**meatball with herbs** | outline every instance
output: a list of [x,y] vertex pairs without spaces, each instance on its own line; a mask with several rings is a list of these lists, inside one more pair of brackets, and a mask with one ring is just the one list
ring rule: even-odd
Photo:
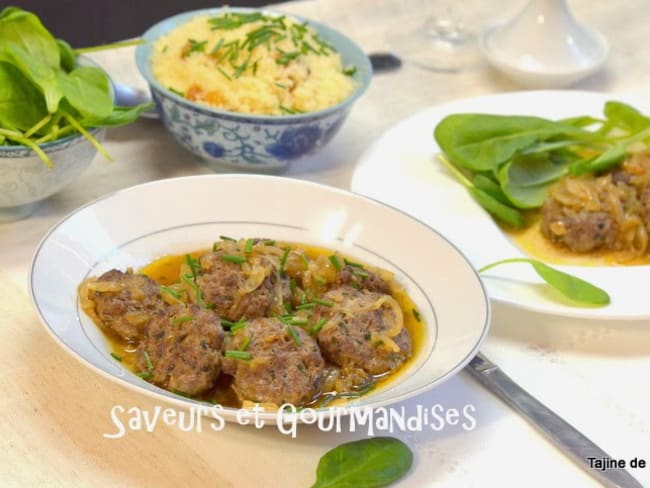
[[[264,258],[258,258],[256,262],[250,263],[243,256],[236,256],[245,262],[238,262],[232,255],[220,250],[202,255],[199,261],[200,265],[196,278],[196,284],[200,290],[204,302],[215,310],[221,317],[231,321],[236,321],[242,318],[254,318],[267,315],[277,297],[276,287],[281,286],[277,274],[269,262]],[[190,294],[191,299],[195,301],[195,294]]]
[[226,340],[223,366],[224,372],[234,377],[232,386],[241,401],[263,402],[274,403],[279,406],[285,403],[300,405],[309,403],[320,391],[325,365],[316,341],[301,327],[288,324],[276,318],[258,318],[241,324]]
[[129,271],[125,272],[114,269],[101,275],[96,282],[88,286],[89,292],[88,299],[93,303],[95,312],[103,324],[127,341],[134,341],[141,338],[147,325],[154,315],[165,307],[161,297],[158,283],[146,276]]
[[365,290],[360,290],[350,286],[342,286],[330,290],[322,296],[320,304],[314,311],[318,326],[317,340],[324,355],[328,360],[342,368],[360,368],[373,376],[394,370],[411,355],[411,338],[403,323],[402,311],[394,298],[389,295]]
[[205,392],[213,387],[221,369],[221,358],[224,334],[219,317],[211,310],[202,309],[196,305],[181,305],[170,306],[167,313],[156,316],[148,325],[145,336],[137,349],[137,366],[141,377],[168,390],[191,396]]

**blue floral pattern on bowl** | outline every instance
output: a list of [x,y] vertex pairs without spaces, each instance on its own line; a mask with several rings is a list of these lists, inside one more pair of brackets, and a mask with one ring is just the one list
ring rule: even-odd
[[159,107],[163,123],[181,145],[198,156],[204,159],[239,168],[267,170],[282,169],[290,162],[313,153],[330,141],[345,120],[349,110],[336,111],[308,118],[300,118],[294,121],[289,118],[278,117],[276,122],[270,117],[261,118],[242,114],[222,114],[218,117],[207,107],[203,110],[180,100],[174,99],[161,92],[154,90],[153,97]]

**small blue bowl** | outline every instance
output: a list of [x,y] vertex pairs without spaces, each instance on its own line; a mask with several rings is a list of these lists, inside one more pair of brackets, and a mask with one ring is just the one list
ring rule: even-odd
[[[164,125],[181,145],[214,166],[256,172],[277,172],[285,170],[290,162],[317,152],[331,140],[343,124],[353,104],[368,88],[373,73],[368,56],[351,40],[328,26],[293,15],[289,17],[312,26],[323,39],[335,47],[341,56],[343,66],[353,65],[357,68],[354,76],[358,86],[349,97],[337,105],[318,111],[298,114],[276,115],[243,114],[214,108],[187,100],[164,87],[153,77],[150,61],[155,40],[199,15],[217,15],[227,12],[249,13],[261,11],[257,9],[232,7],[194,10],[168,18],[156,24],[144,33],[145,42],[136,48],[136,63],[139,70],[148,83]],[[276,12],[262,10],[267,15],[283,15]]]

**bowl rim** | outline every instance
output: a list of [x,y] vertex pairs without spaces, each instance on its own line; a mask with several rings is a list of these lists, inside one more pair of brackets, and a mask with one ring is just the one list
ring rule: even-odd
[[[205,115],[214,115],[241,121],[247,119],[269,123],[277,123],[298,122],[319,119],[343,110],[354,102],[368,89],[371,82],[373,73],[369,58],[363,49],[354,41],[340,31],[320,22],[308,18],[271,9],[263,8],[223,6],[219,7],[190,10],[165,18],[149,27],[140,37],[146,41],[137,45],[135,55],[137,68],[149,85],[151,91],[159,92],[167,98]],[[346,98],[337,104],[318,110],[304,113],[275,115],[247,113],[224,110],[204,104],[196,103],[178,95],[161,85],[151,73],[150,65],[153,43],[176,28],[196,17],[204,15],[215,15],[228,12],[243,13],[259,12],[273,16],[285,16],[311,26],[320,34],[324,33],[336,35],[349,45],[352,50],[356,51],[362,61],[363,66],[356,66],[358,71],[362,74],[358,80],[360,85]]]

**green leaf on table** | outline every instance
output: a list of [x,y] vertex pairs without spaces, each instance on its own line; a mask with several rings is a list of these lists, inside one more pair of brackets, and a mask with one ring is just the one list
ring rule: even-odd
[[411,467],[413,460],[413,453],[406,444],[396,438],[386,437],[376,437],[342,444],[330,450],[321,458],[317,468],[317,479],[312,488],[373,488],[385,486],[401,478]]
[[597,306],[603,306],[610,303],[610,297],[604,290],[582,279],[551,267],[540,261],[529,258],[510,258],[497,261],[484,266],[478,270],[480,274],[496,266],[511,263],[525,263],[530,264],[539,276],[547,283],[571,300],[582,305]]
[[0,61],[0,126],[6,128],[23,132],[28,130],[47,115],[47,110],[42,96],[38,89],[16,68],[11,64]]

